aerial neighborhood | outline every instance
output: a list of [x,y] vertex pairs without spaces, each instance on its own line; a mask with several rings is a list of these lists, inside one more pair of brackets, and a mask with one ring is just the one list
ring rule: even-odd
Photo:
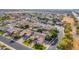
[[[13,10],[9,10],[5,9],[7,10],[1,10],[0,13],[0,50],[78,50],[79,48],[79,10],[21,10],[17,9]],[[1,46],[3,45],[6,47]]]

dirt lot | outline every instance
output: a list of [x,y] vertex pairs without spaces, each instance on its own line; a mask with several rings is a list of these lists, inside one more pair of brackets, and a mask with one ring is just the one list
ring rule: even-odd
[[75,50],[79,50],[79,40],[74,40],[73,43],[73,48],[71,49]]
[[72,18],[67,16],[63,18],[63,22],[64,21],[71,24],[72,30],[71,34],[73,35],[73,40],[74,38],[73,43],[73,48],[71,49],[75,50],[79,50],[79,38],[77,34],[76,36],[76,27],[74,26],[75,22],[74,23],[74,18]]
[[65,16],[63,19],[63,21],[67,21],[66,22],[71,24],[73,27],[74,23],[74,18],[68,17],[70,16]]

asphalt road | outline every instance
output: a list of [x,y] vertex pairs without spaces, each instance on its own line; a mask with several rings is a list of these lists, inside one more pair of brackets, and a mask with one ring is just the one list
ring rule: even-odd
[[57,50],[56,46],[58,41],[58,38],[55,38],[54,41],[52,41],[49,48],[47,49],[50,50]]
[[56,46],[51,46],[47,49],[50,50],[56,50]]
[[[58,42],[64,35],[64,28],[61,26],[56,26],[58,25],[54,26],[59,30],[58,37]],[[49,45],[51,46],[47,49],[50,50],[57,50],[56,45],[57,47],[57,43],[54,45]]]
[[12,40],[7,39],[4,37],[0,36],[0,41],[10,46],[11,47],[12,47],[17,50],[31,50],[31,48],[26,47],[16,42],[12,43],[9,42]]

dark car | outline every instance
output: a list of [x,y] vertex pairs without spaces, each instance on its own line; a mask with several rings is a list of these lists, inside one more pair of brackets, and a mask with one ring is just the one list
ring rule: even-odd
[[56,39],[53,40],[51,44],[51,45],[55,45],[58,41],[57,37]]
[[25,40],[29,38],[29,36],[27,35],[23,35],[23,37]]
[[11,39],[10,43],[14,43],[16,41],[12,40]]

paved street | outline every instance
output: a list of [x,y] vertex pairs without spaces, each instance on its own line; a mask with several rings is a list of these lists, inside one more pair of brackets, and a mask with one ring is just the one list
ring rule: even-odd
[[[58,25],[54,26],[59,30],[58,37],[58,42],[64,35],[64,28],[61,26],[56,26]],[[51,46],[47,49],[50,50],[56,50],[56,46],[57,44],[53,45],[49,45]]]
[[56,46],[51,46],[47,49],[50,50],[56,50]]
[[5,38],[1,36],[0,37],[0,41],[12,47],[17,50],[31,50],[31,49],[20,44],[16,42],[12,43],[10,43],[10,40]]

